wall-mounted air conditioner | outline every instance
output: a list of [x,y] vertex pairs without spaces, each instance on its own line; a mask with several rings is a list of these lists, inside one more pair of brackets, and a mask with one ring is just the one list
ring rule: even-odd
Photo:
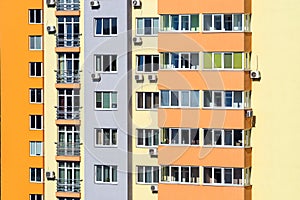
[[100,2],[97,0],[92,0],[90,3],[91,7],[94,8],[99,8],[100,6]]
[[133,43],[136,45],[141,45],[142,43],[142,38],[140,37],[134,37],[133,39]]
[[56,32],[56,30],[55,26],[47,26],[47,30],[49,34],[52,34]]
[[156,82],[157,80],[157,75],[153,74],[149,75],[148,76],[148,80],[151,82]]
[[93,73],[92,75],[91,73],[92,80],[95,81],[100,81],[101,79],[101,74],[99,73]]
[[133,0],[132,3],[133,7],[141,7],[141,1],[139,0]]
[[138,81],[143,81],[144,79],[144,78],[143,74],[136,74],[135,76],[135,80]]

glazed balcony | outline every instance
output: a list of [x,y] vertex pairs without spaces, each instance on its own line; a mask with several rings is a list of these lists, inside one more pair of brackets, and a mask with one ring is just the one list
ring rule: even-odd
[[79,120],[80,118],[80,107],[78,106],[58,106],[57,109],[57,120]]
[[57,145],[57,156],[80,156],[80,143],[76,142],[78,143],[68,142],[58,142]]
[[58,0],[56,5],[57,11],[73,11],[80,10],[80,1],[78,0],[73,0],[69,1],[65,0]]
[[57,84],[73,84],[80,83],[80,76],[79,71],[63,70],[58,70],[60,71],[56,71],[56,80]]
[[80,47],[80,38],[79,38],[81,34],[71,33],[73,34],[60,34],[59,32],[56,36],[56,47],[70,48],[75,47]]
[[58,179],[57,182],[57,192],[70,192],[79,193],[81,188],[80,184],[80,180],[78,179]]

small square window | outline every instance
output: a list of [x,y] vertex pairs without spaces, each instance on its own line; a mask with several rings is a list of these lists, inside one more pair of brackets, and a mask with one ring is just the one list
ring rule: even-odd
[[30,94],[30,103],[42,103],[43,100],[42,95],[43,97],[42,90],[43,89],[32,89],[32,88],[29,90]]
[[29,12],[29,23],[32,24],[41,24],[42,22],[42,10],[40,9],[30,9]]
[[30,130],[42,130],[43,128],[43,119],[42,115],[30,115]]
[[29,76],[32,77],[42,77],[43,73],[43,67],[41,62],[30,62],[29,65]]
[[42,50],[42,36],[29,36],[29,49],[32,50]]
[[43,173],[43,169],[41,168],[30,168],[30,182],[37,182],[39,183],[43,181],[42,179]]

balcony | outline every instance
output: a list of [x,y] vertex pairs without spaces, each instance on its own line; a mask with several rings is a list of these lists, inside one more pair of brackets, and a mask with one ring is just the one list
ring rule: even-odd
[[58,179],[57,182],[57,192],[72,192],[79,193],[81,188],[80,187],[80,180],[78,179]]
[[57,143],[57,156],[80,156],[80,143],[76,142],[78,143],[68,142],[61,142]]
[[79,71],[63,70],[58,70],[60,71],[56,71],[56,80],[58,84],[69,84],[80,83],[80,78]]
[[68,47],[66,48],[75,47],[79,47],[80,45],[80,40],[79,36],[82,34],[74,34],[76,33],[70,34],[62,34],[58,33],[56,38],[56,47]]
[[58,106],[57,109],[57,120],[79,120],[80,118],[80,107],[78,106]]
[[68,1],[62,0],[58,0],[56,8],[57,8],[57,11],[73,11],[80,10],[80,4],[79,0],[74,0]]

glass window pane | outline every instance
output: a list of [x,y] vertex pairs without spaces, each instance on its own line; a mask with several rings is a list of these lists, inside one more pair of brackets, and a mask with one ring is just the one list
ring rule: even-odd
[[145,72],[152,72],[152,56],[150,55],[145,55],[145,67],[144,68]]
[[234,53],[234,69],[242,69],[242,53]]
[[212,53],[204,53],[204,69],[212,69]]
[[212,176],[212,168],[210,168],[204,167],[204,183],[213,183]]
[[193,145],[199,145],[199,129],[191,129],[190,132],[191,130],[190,144]]
[[189,106],[189,91],[182,91],[181,94],[181,106]]
[[232,53],[224,53],[224,68],[227,69],[231,69],[232,67]]
[[225,107],[232,107],[232,92],[230,91],[225,91]]
[[30,153],[31,155],[35,155],[36,151],[35,150],[35,143],[34,142],[30,142]]
[[42,155],[42,143],[40,142],[36,142],[36,155]]
[[181,167],[181,182],[189,182],[190,181],[189,178],[189,167]]
[[179,30],[179,16],[177,15],[171,15],[171,30]]
[[212,92],[210,91],[204,91],[204,107],[212,107]]
[[110,19],[108,18],[104,18],[103,21],[103,35],[109,35],[110,33]]
[[177,53],[171,53],[172,58],[171,56],[172,69],[173,68],[178,68],[179,66],[179,54]]
[[112,166],[112,182],[117,182],[117,166]]
[[151,18],[145,18],[144,21],[144,28],[145,28],[144,32],[145,30],[144,34],[147,35],[151,35],[152,31],[152,25],[151,20],[152,22]]
[[183,129],[182,131],[181,129],[181,144],[189,144],[189,132],[190,134],[189,130],[187,130]]
[[242,31],[242,14],[234,14],[234,25],[233,30],[238,31]]
[[159,22],[158,18],[154,18],[153,21],[153,34],[158,34],[159,26]]
[[204,31],[209,31],[213,30],[212,27],[212,15],[204,15]]
[[179,106],[179,100],[178,102],[179,92],[177,91],[171,91],[171,106]]
[[242,106],[242,92],[240,91],[235,91],[234,94],[234,108],[241,108]]
[[117,108],[117,92],[112,92],[111,97],[112,104],[112,108]]
[[108,92],[103,92],[103,108],[110,108],[110,93]]
[[153,183],[158,183],[159,181],[159,167],[153,167]]
[[232,182],[232,169],[224,169],[224,177],[225,181],[223,181],[227,184],[231,184]]
[[111,21],[112,27],[111,34],[117,34],[117,18],[112,18]]
[[137,142],[139,142],[136,144],[140,145],[144,145],[144,131],[142,129],[138,129],[138,138]]
[[171,144],[179,144],[179,129],[171,129]]
[[138,170],[138,178],[137,182],[144,182],[143,179],[143,167],[140,167],[139,165]]
[[225,136],[224,140],[225,144],[226,145],[230,145],[231,147],[232,143],[232,130],[225,130],[224,132]]
[[224,22],[225,30],[228,31],[232,31],[232,15],[230,14],[225,14],[224,17]]
[[222,134],[221,130],[214,130],[214,144],[217,145],[222,145]]
[[159,69],[159,56],[153,56],[153,71],[158,71]]
[[169,106],[169,91],[167,90],[162,90],[161,93],[161,105],[164,106]]
[[214,106],[217,107],[221,107],[222,105],[222,93],[220,92],[214,92]]
[[214,30],[222,30],[222,24],[221,17],[222,19],[221,15],[214,15]]
[[214,68],[221,68],[222,66],[222,54],[220,53],[214,53]]
[[191,64],[190,62],[191,69],[198,69],[199,67],[199,54],[197,53],[191,53]]
[[181,30],[185,31],[189,30],[189,16],[181,16]]
[[96,166],[96,181],[102,181],[102,166]]
[[141,71],[142,72],[144,68],[144,56],[141,55],[137,56],[137,58],[138,66],[137,71]]
[[102,19],[96,19],[96,34],[102,34]]
[[199,15],[191,15],[191,31],[198,31],[199,29]]
[[151,183],[152,181],[152,167],[145,167],[145,183]]
[[152,108],[151,97],[151,93],[150,92],[146,92],[145,95],[145,108],[147,109],[151,109]]
[[212,145],[212,137],[213,133],[212,135],[212,130],[204,129],[204,145]]
[[145,19],[137,19],[137,34],[143,34],[144,33],[143,20]]
[[171,16],[167,15],[162,15],[162,27],[163,29],[161,30],[165,30],[163,31],[169,30],[170,25],[169,18]]
[[199,91],[190,91],[190,101],[191,101],[190,103],[191,107],[199,107]]

